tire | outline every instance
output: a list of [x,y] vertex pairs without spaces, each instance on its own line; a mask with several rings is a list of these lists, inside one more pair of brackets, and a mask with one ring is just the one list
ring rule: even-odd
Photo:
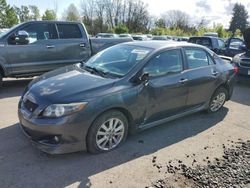
[[222,108],[226,101],[228,97],[228,92],[226,88],[222,87],[221,87],[217,89],[214,93],[210,100],[208,109],[208,113],[214,113],[218,111]]
[[124,114],[119,111],[113,110],[105,113],[101,115],[94,121],[89,130],[87,136],[87,151],[90,153],[94,154],[106,152],[110,151],[116,148],[122,144],[126,139],[128,132],[128,121]]

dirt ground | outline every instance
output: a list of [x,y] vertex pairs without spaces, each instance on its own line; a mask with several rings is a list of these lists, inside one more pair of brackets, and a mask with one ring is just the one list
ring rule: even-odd
[[[154,157],[157,163],[163,165],[172,160],[177,159],[188,165],[191,165],[194,157],[199,165],[205,163],[203,159],[207,157],[212,158],[216,157],[220,158],[223,153],[222,144],[228,145],[232,141],[236,141],[239,139],[246,140],[250,140],[250,83],[246,84],[237,84],[235,88],[232,100],[227,102],[222,110],[215,114],[197,113],[145,131],[129,137],[127,141],[118,149],[108,153],[96,155],[91,155],[84,152],[62,155],[51,156],[44,153],[33,147],[20,130],[18,126],[17,107],[18,101],[23,90],[30,80],[27,79],[23,80],[8,80],[4,82],[4,86],[0,90],[0,188],[15,187],[34,187],[38,188],[43,187],[89,187],[87,186],[102,188],[108,187],[121,188],[125,187],[133,188],[150,186],[154,182],[162,178],[171,178],[171,175],[157,169],[151,162]],[[189,187],[190,181],[185,184],[181,183],[181,187]],[[175,188],[180,184],[170,180]]]

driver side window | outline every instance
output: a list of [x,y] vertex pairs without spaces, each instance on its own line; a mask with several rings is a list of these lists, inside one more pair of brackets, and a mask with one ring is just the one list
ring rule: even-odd
[[[39,23],[33,23],[35,24],[30,24],[18,30],[21,31],[24,31],[28,33],[28,43],[26,44],[32,44],[39,40],[57,39],[57,33],[54,25],[53,24]],[[14,45],[20,45],[20,43],[16,42],[16,38],[19,36],[14,36],[15,37],[10,37],[9,42],[9,44]],[[18,31],[17,31],[16,35],[18,35]],[[21,45],[23,45],[22,43]]]
[[143,71],[145,73],[149,73],[149,76],[152,77],[160,76],[169,74],[174,73],[178,73],[182,71],[183,70],[182,61],[181,51],[178,49],[174,49],[176,50],[169,50],[158,55],[152,58],[144,68]]

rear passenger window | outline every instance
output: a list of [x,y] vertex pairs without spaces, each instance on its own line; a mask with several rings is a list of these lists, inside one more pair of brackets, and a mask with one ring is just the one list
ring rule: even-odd
[[204,50],[196,49],[186,49],[185,51],[187,59],[188,67],[190,69],[191,69],[207,66],[209,65],[209,60],[207,54]]
[[78,38],[82,38],[82,35],[80,30],[77,24],[57,24],[58,31],[59,33],[59,37],[62,39],[67,39]]

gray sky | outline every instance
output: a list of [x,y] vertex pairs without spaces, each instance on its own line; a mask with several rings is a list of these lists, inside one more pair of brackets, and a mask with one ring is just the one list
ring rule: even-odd
[[[248,11],[250,8],[250,0],[141,0],[148,4],[148,9],[151,15],[159,16],[166,11],[175,9],[176,10],[180,10],[185,12],[190,15],[192,20],[197,20],[195,19],[204,17],[205,19],[210,20],[210,27],[215,23],[220,23],[227,27],[229,26],[229,22],[231,17],[232,9],[234,3],[239,2],[246,6]],[[66,1],[60,0],[6,0],[9,4],[18,6],[25,5],[35,5],[39,7],[41,14],[47,9],[54,9],[56,3],[57,5],[59,17],[61,17],[64,11],[69,5],[69,4],[74,3],[79,8],[81,0],[70,0]]]

